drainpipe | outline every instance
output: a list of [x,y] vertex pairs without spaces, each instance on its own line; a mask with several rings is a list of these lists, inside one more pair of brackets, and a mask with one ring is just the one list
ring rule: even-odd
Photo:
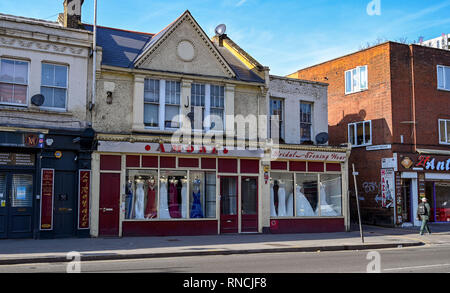
[[91,112],[93,108],[94,108],[96,100],[96,80],[97,60],[97,0],[95,0],[94,3],[94,13],[93,34],[93,60],[92,91],[92,98],[90,108]]
[[416,153],[417,149],[416,124],[416,105],[415,88],[415,84],[414,63],[414,52],[413,45],[410,45],[410,49],[411,77],[411,88],[412,92],[411,111],[411,115],[413,131],[413,142],[412,153]]

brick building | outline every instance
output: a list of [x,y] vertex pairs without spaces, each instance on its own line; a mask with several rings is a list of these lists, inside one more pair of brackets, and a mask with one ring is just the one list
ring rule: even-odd
[[[330,144],[335,145],[347,142],[353,144],[349,167],[354,163],[359,175],[357,179],[363,222],[384,225],[419,225],[415,218],[419,197],[426,196],[429,200],[433,210],[432,220],[438,222],[450,222],[450,51],[415,45],[408,45],[391,42],[387,42],[379,45],[298,71],[288,77],[329,83],[328,94],[328,102]],[[350,180],[350,190],[354,191],[353,180]]]

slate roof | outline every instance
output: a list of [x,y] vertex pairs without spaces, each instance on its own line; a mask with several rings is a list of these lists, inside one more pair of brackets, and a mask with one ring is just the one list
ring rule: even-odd
[[[111,66],[115,66],[125,68],[134,68],[134,62],[137,57],[141,55],[144,50],[149,47],[161,37],[170,27],[170,25],[156,35],[148,33],[130,31],[106,27],[101,26],[97,26],[97,45],[103,48],[102,64]],[[265,81],[245,66],[240,60],[235,57],[224,47],[220,47],[214,43],[219,52],[228,64],[236,74],[236,80],[251,82],[265,83]],[[88,24],[84,24],[85,29],[92,32],[93,30],[93,26]]]

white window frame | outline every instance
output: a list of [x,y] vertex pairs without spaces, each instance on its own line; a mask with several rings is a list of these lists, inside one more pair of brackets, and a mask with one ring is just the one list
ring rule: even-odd
[[[205,117],[204,119],[205,127],[204,127],[206,132],[215,133],[219,134],[224,132],[225,128],[225,123],[226,111],[225,107],[226,103],[225,94],[225,87],[224,85],[212,84],[207,84],[206,86],[205,109]],[[211,129],[211,109],[223,109],[222,126],[222,130],[215,129]],[[212,105],[211,98],[212,100],[211,89],[213,87],[222,87],[223,89],[223,108],[218,107],[214,107],[210,106]]]
[[279,134],[279,138],[284,140],[285,138],[285,99],[281,98],[274,97],[270,97],[269,102],[269,128],[270,138],[273,138],[272,129],[272,116],[278,116],[272,114],[272,109],[271,105],[273,100],[281,101],[281,108],[282,114],[279,118],[279,125],[280,129]]
[[[161,114],[160,107],[162,102],[161,99],[161,84],[162,80],[158,79],[150,78],[145,78],[144,83],[144,110],[143,108],[144,114],[144,124],[145,128],[152,129],[160,129],[161,127]],[[148,81],[158,81],[159,89],[159,91],[158,102],[146,102],[145,99],[145,83]],[[145,104],[157,105],[158,107],[158,126],[149,126],[145,125]]]
[[68,65],[64,64],[60,64],[48,62],[42,62],[41,65],[41,73],[42,75],[42,68],[44,64],[56,66],[61,66],[66,67],[66,87],[51,86],[45,85],[42,84],[42,77],[41,75],[40,87],[40,92],[43,86],[44,87],[56,89],[65,89],[66,91],[64,108],[55,107],[41,106],[40,109],[48,110],[52,111],[61,112],[66,112],[68,108],[69,85],[69,71],[70,67]]
[[[353,147],[361,147],[368,146],[372,145],[372,121],[370,120],[366,120],[368,121],[363,121],[351,123],[348,124],[348,141],[352,146]],[[365,130],[366,132],[365,124],[366,124],[369,123],[370,127],[370,136],[369,141],[368,143],[358,144],[357,143],[357,126],[361,124],[363,125],[363,130],[364,142],[366,139],[365,140],[366,136]],[[353,126],[354,136],[353,136],[355,139],[355,144],[353,144],[350,140],[351,135],[350,134],[350,130],[351,126]]]
[[[359,66],[355,68],[345,71],[344,76],[344,82],[345,94],[350,94],[368,90],[368,66],[366,65],[364,66]],[[347,76],[348,73],[350,73],[350,77],[351,87],[350,91],[347,90],[347,85],[348,81]],[[362,69],[364,68],[365,75],[363,77],[362,73]],[[365,86],[362,86],[362,80],[365,80]]]
[[[439,90],[450,91],[450,83],[448,86],[446,83],[446,73],[450,74],[450,66],[438,65],[437,66],[437,89]],[[444,86],[440,87],[439,69],[442,69],[442,85]],[[447,73],[446,72],[447,70]]]
[[[314,119],[313,112],[314,114],[314,104],[313,102],[305,101],[300,101],[300,118],[300,130],[299,134],[300,136],[301,128],[302,124],[308,124],[307,122],[303,122],[302,119],[302,115],[301,108],[302,104],[307,104],[311,105],[311,122],[309,123],[311,136],[310,139],[310,141],[314,141],[314,133],[313,129]],[[303,142],[301,136],[300,137],[300,143],[302,143]]]
[[0,105],[5,106],[11,106],[28,107],[29,105],[29,92],[30,72],[30,62],[26,60],[17,59],[11,58],[6,58],[2,57],[1,59],[0,57],[0,68],[1,66],[1,60],[6,60],[15,61],[26,62],[27,64],[27,84],[13,83],[15,82],[9,83],[11,82],[2,82],[0,83],[15,85],[26,86],[26,104],[15,103],[1,102],[0,101]]
[[[448,130],[447,132],[447,130],[450,126],[450,119],[438,119],[438,126],[439,140],[439,144],[448,145],[450,145],[450,137],[447,137]],[[441,136],[441,122],[443,121],[445,122],[444,131],[446,137],[443,139]]]

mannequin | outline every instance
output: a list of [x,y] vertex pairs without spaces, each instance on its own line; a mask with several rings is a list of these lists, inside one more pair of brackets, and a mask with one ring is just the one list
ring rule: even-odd
[[136,192],[135,211],[135,219],[144,219],[144,199],[145,195],[144,190],[144,181],[139,179],[137,180],[136,181]]
[[151,178],[148,182],[147,203],[145,213],[145,218],[148,219],[152,219],[157,218],[156,194],[155,178]]
[[[324,185],[321,181],[320,184],[320,206],[321,216],[338,216],[337,212],[332,208],[332,206],[327,203],[326,197],[325,184]],[[316,211],[316,213],[318,212],[319,206]]]
[[125,206],[126,210],[125,215],[125,219],[129,219],[131,218],[133,201],[133,185],[131,180],[128,180],[127,185],[125,200]]
[[271,217],[277,217],[277,214],[274,199],[274,186],[273,182],[271,182],[270,193],[270,207]]
[[283,180],[279,180],[278,200],[278,216],[281,217],[285,217],[286,215],[286,192],[285,183]]
[[180,218],[181,216],[180,209],[178,201],[178,192],[177,188],[178,180],[173,179],[168,182],[170,182],[169,193],[169,209],[170,217],[173,218]]
[[294,211],[293,197],[294,199],[293,193],[290,193],[286,201],[286,215],[290,217],[294,216],[293,209]]
[[160,181],[160,201],[159,205],[160,209],[160,218],[163,219],[169,219],[170,217],[168,205],[167,183],[167,179],[163,178],[161,178]]
[[316,215],[309,202],[306,198],[303,192],[303,188],[299,185],[297,185],[296,188],[296,198],[297,206],[296,215],[299,216],[309,217],[314,216]]
[[187,199],[187,189],[186,184],[187,186],[187,180],[185,179],[181,179],[182,184],[181,195],[181,216],[182,218],[186,218],[187,210],[186,211],[187,203],[186,205]]
[[276,179],[273,187],[274,195],[274,200],[275,212],[277,215],[278,217],[279,213],[278,205],[279,203],[279,194],[278,196],[279,188],[279,183]]
[[190,216],[190,218],[203,218],[203,213],[201,205],[200,196],[200,188],[201,180],[197,178],[193,180],[193,201]]

